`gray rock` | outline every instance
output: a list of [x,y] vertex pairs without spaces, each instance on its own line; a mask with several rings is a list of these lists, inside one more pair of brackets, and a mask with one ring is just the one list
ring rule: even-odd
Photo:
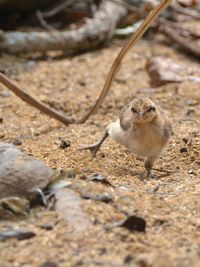
[[24,197],[28,197],[30,193],[39,188],[43,188],[47,185],[54,173],[52,169],[43,162],[42,161],[21,152],[18,148],[13,145],[0,142],[0,199],[6,197],[13,196]]

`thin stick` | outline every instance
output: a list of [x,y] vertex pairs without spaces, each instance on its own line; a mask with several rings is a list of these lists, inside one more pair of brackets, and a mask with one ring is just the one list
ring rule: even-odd
[[171,171],[155,168],[153,168],[151,169],[159,172],[162,172],[166,174],[171,174],[175,172]]
[[199,12],[190,8],[184,8],[176,4],[177,5],[173,5],[172,8],[176,11],[185,15],[192,17],[196,19],[200,19],[200,15]]
[[54,32],[59,32],[57,30],[47,23],[43,17],[42,13],[40,13],[42,12],[38,10],[37,12],[36,10],[36,15],[40,23],[43,27],[49,31]]
[[45,18],[51,17],[55,15],[63,10],[69,6],[76,2],[76,0],[67,0],[69,1],[65,1],[61,3],[62,4],[56,6],[56,7],[51,10],[46,12],[42,12],[42,16]]
[[148,15],[136,32],[131,36],[127,43],[121,50],[111,67],[106,80],[103,88],[99,97],[94,105],[91,109],[84,117],[77,121],[78,123],[82,123],[86,121],[90,116],[96,112],[99,107],[106,96],[119,69],[121,64],[122,60],[128,52],[136,43],[142,36],[149,27],[153,20],[155,20],[160,14],[163,10],[167,8],[167,7],[171,2],[171,0],[162,0]]
[[52,109],[43,103],[39,101],[32,96],[22,90],[11,81],[6,76],[1,73],[0,74],[0,82],[3,84],[10,90],[14,93],[21,99],[34,107],[38,109],[42,112],[49,116],[54,118],[62,123],[66,125],[73,123],[73,120],[69,118],[67,118],[58,112],[56,110]]
[[118,0],[109,0],[111,1],[118,4],[123,6],[127,8],[129,10],[135,13],[140,15],[142,18],[144,14],[142,14],[144,13],[140,11],[139,8],[136,7],[130,4],[129,4],[126,2]]

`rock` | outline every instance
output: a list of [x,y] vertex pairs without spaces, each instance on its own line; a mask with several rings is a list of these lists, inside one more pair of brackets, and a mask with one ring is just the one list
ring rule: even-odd
[[24,197],[29,198],[29,192],[33,192],[35,190],[39,188],[43,188],[47,185],[54,173],[52,169],[45,164],[44,162],[21,152],[18,148],[13,145],[5,143],[0,142],[0,199],[3,198],[13,196],[20,197]]
[[153,57],[149,59],[146,64],[146,69],[151,79],[151,85],[156,87],[171,82],[181,82],[182,80],[182,76],[181,78],[180,72],[183,71],[183,66],[180,65],[175,62],[171,58],[161,57]]
[[[194,76],[192,72],[188,67],[187,65],[170,58],[162,56],[157,56],[149,59],[146,64],[146,69],[151,79],[150,84],[151,82],[151,86],[156,87],[169,83],[179,83],[183,81],[187,81],[200,82],[200,81],[197,76]],[[199,75],[199,70],[196,70],[197,74],[198,75]]]
[[69,226],[70,227],[71,227],[74,234],[74,238],[75,236],[79,237],[82,232],[83,234],[85,230],[86,231],[87,227],[91,225],[91,222],[87,213],[83,210],[82,206],[83,202],[82,199],[78,193],[71,189],[67,188],[63,188],[56,191],[55,190],[56,204],[55,209],[61,214],[67,222]]

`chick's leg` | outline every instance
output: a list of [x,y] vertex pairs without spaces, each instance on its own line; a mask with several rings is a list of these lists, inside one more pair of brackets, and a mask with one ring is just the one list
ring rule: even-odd
[[101,139],[96,143],[91,145],[79,148],[79,150],[90,150],[92,157],[95,157],[96,154],[100,148],[103,143],[109,135],[107,130],[106,130],[103,135]]
[[144,165],[147,172],[147,178],[148,178],[152,176],[151,171],[153,167],[154,163],[156,159],[155,157],[148,157],[145,161]]

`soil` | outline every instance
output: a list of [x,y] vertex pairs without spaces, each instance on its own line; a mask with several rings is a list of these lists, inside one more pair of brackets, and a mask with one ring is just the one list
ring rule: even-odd
[[[15,229],[24,229],[35,232],[36,236],[30,239],[21,241],[14,239],[0,242],[0,267],[28,267],[51,266],[67,267],[78,266],[92,266],[187,267],[198,267],[200,259],[200,172],[199,168],[200,164],[199,156],[200,150],[200,107],[199,84],[191,82],[171,83],[154,89],[150,88],[150,80],[145,68],[145,63],[150,56],[163,55],[187,64],[189,68],[199,69],[199,64],[195,59],[188,56],[171,47],[162,41],[152,41],[142,40],[127,56],[107,98],[100,109],[85,124],[65,126],[41,113],[23,102],[0,84],[0,104],[2,121],[1,126],[1,141],[18,144],[20,149],[44,161],[48,165],[57,170],[76,170],[77,174],[73,183],[81,184],[89,192],[105,192],[112,197],[113,202],[105,202],[88,199],[82,199],[81,206],[90,223],[84,231],[76,232],[59,212],[47,210],[42,207],[34,207],[27,216],[0,222],[0,230]],[[70,58],[47,55],[42,58],[35,54],[19,57],[4,55],[0,58],[0,68],[22,88],[56,109],[67,114],[83,115],[94,102],[101,90],[107,74],[112,63],[120,49],[121,43],[114,44],[110,47]],[[170,143],[162,157],[156,163],[155,167],[170,171],[168,175],[155,171],[156,179],[142,179],[138,173],[144,173],[143,160],[130,153],[124,148],[109,140],[103,145],[96,158],[92,160],[88,151],[82,151],[76,150],[82,145],[90,144],[98,140],[102,134],[106,125],[116,119],[121,109],[135,94],[146,95],[150,96],[169,113],[173,126],[173,134]],[[120,227],[105,229],[106,224],[115,222],[126,218],[125,214],[136,215],[144,218],[147,224],[145,232],[131,232],[127,229]],[[107,185],[79,179],[94,173],[98,173],[107,177],[114,187]],[[69,145],[64,149],[60,146],[64,139]],[[40,226],[45,224],[52,226],[48,228]]]

